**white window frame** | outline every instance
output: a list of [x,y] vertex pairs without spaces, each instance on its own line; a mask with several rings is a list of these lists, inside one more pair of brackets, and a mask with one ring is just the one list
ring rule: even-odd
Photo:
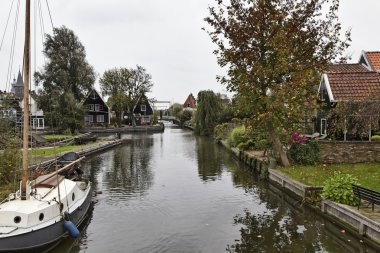
[[101,105],[99,104],[95,104],[95,111],[100,111],[101,109]]
[[140,111],[145,112],[146,110],[146,105],[141,105],[140,110]]
[[94,120],[93,115],[88,115],[88,121],[89,123],[93,123],[94,122],[93,118]]
[[89,104],[89,111],[94,111],[94,104]]
[[325,118],[321,118],[321,126],[320,131],[321,129],[321,134],[324,135],[327,133],[327,119]]
[[104,115],[96,115],[96,122],[99,123],[104,123]]

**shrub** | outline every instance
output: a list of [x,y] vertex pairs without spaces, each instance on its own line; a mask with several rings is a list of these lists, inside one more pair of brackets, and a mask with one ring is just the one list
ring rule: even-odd
[[248,150],[254,147],[255,145],[254,141],[250,139],[244,142],[239,143],[237,146],[238,149],[243,150]]
[[303,143],[293,143],[290,148],[288,153],[293,162],[304,165],[314,165],[320,162],[320,149],[318,143],[313,141],[309,141],[311,142]]
[[221,124],[218,124],[214,129],[214,137],[216,140],[220,140],[227,139],[228,135],[228,129],[229,123],[225,123]]
[[234,128],[229,136],[227,140],[227,143],[230,145],[228,146],[236,147],[241,143],[245,142],[245,127],[243,126],[239,126],[235,128]]
[[330,178],[324,182],[322,196],[336,202],[349,205],[356,205],[359,200],[353,193],[352,184],[358,184],[358,179],[350,174],[344,174],[337,172]]
[[188,110],[182,110],[178,115],[178,116],[180,120],[181,127],[183,127],[184,123],[187,121],[191,120],[193,115],[192,111]]

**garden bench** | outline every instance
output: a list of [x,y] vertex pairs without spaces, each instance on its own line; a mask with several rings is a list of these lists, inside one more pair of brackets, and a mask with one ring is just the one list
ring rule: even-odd
[[380,204],[380,192],[377,192],[360,186],[352,184],[353,193],[359,198],[358,207],[359,210],[361,200],[365,200],[372,204],[372,211],[374,211],[374,204]]

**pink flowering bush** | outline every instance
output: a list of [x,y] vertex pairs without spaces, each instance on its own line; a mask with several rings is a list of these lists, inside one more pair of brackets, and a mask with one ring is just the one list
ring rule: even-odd
[[305,136],[298,131],[293,131],[291,135],[291,143],[295,144],[299,144],[306,143],[308,141],[308,137]]
[[292,135],[291,136],[291,145],[289,150],[288,153],[292,161],[297,164],[308,165],[314,165],[320,162],[320,151],[318,143],[314,141],[308,141],[308,138],[297,131],[293,131]]

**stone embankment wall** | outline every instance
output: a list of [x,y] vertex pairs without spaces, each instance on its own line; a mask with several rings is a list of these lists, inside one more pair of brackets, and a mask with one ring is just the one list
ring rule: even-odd
[[345,141],[347,142],[339,141],[320,141],[321,162],[326,163],[348,163],[371,162],[380,162],[380,142],[376,141],[371,142],[357,141]]

